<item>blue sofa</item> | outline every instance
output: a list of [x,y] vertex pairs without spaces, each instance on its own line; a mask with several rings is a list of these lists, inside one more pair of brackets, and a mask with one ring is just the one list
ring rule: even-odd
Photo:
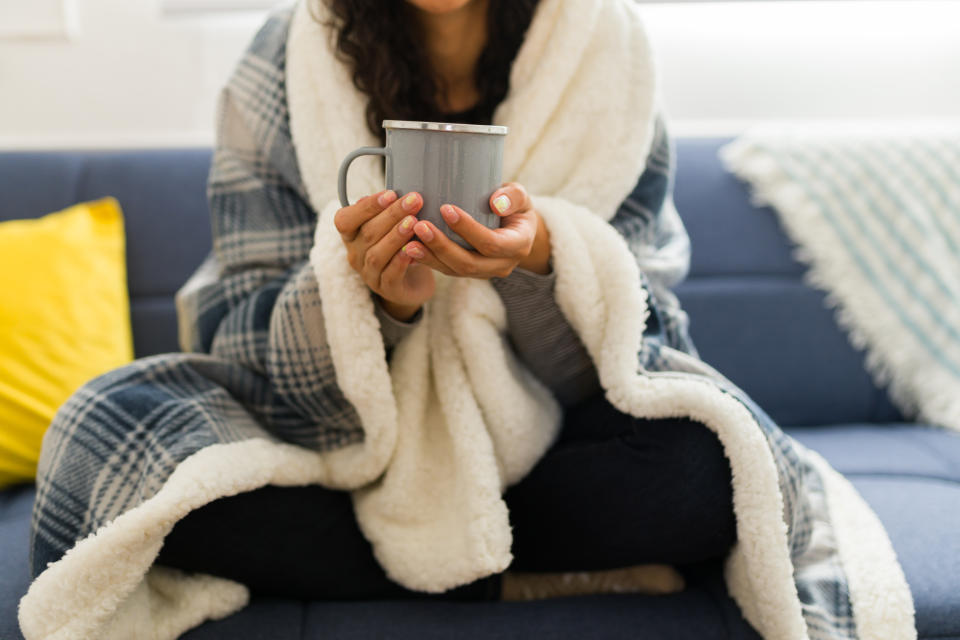
[[[787,432],[825,456],[836,468],[850,478],[887,527],[915,599],[920,639],[960,640],[960,434],[908,423],[864,371],[864,354],[853,349],[824,304],[824,293],[809,288],[772,211],[751,207],[745,187],[723,170],[715,154],[726,139],[678,139],[675,201],[691,236],[693,255],[690,275],[676,290],[691,319],[691,333],[702,357],[747,391]],[[719,561],[685,569],[689,587],[682,593],[661,598],[619,594],[522,603],[448,603],[417,601],[309,602],[255,598],[246,609],[224,620],[206,623],[182,636],[188,640],[212,639],[415,638],[483,637],[512,638],[757,638],[725,591]],[[211,244],[204,187],[211,154],[205,149],[86,152],[0,152],[0,220],[41,215],[80,201],[111,194],[119,199],[127,216],[129,286],[137,357],[177,349],[173,293],[199,263]],[[21,639],[16,620],[16,605],[28,586],[28,531],[33,488],[29,485],[0,490],[0,640]]]

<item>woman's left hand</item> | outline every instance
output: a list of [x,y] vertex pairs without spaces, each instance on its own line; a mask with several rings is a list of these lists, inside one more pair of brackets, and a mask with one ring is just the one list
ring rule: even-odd
[[414,230],[420,242],[410,242],[402,249],[419,262],[448,275],[477,278],[506,277],[524,260],[530,257],[538,230],[545,227],[539,218],[524,187],[516,182],[506,183],[492,194],[489,203],[492,211],[502,217],[501,226],[496,229],[491,229],[474,220],[466,211],[454,205],[446,204],[441,207],[441,214],[448,225],[478,251],[468,251],[454,242],[430,222],[422,220],[416,223]]

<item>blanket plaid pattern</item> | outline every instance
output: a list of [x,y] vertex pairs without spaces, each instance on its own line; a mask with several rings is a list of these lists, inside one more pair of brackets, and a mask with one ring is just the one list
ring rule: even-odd
[[[274,11],[239,62],[218,101],[218,132],[208,190],[214,241],[211,254],[177,295],[182,352],[146,357],[87,382],[59,409],[43,441],[31,531],[31,568],[34,577],[90,533],[155,495],[176,467],[190,455],[210,445],[259,438],[292,443],[316,450],[329,450],[362,440],[363,433],[357,413],[339,390],[326,341],[318,286],[307,259],[318,215],[310,206],[298,170],[289,126],[284,83],[285,41],[291,10]],[[689,263],[689,241],[672,202],[674,151],[662,117],[657,117],[655,138],[642,177],[610,223],[624,236],[641,269],[641,283],[647,291],[650,314],[637,364],[650,375],[709,377],[749,409],[763,429],[778,470],[796,584],[811,638],[856,638],[846,579],[838,558],[820,476],[804,459],[804,448],[787,436],[745,393],[699,359],[688,333],[688,318],[669,288],[685,277]]]

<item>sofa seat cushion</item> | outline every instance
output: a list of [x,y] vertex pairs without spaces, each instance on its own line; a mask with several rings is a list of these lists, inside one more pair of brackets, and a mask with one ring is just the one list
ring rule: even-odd
[[801,443],[818,452],[851,481],[884,524],[900,561],[915,602],[918,637],[942,640],[960,640],[960,433],[933,427],[904,424],[852,424],[827,427],[792,428],[785,431]]
[[936,427],[899,423],[884,424],[852,424],[824,427],[788,428],[784,431],[806,446],[819,452],[840,472],[848,476],[877,475],[925,477],[960,484],[960,433]]

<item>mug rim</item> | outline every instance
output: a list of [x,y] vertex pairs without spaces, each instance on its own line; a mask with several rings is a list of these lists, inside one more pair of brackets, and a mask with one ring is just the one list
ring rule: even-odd
[[384,120],[381,125],[386,129],[406,129],[440,131],[451,132],[488,134],[497,135],[505,135],[509,132],[507,126],[493,125],[486,125],[417,121],[391,120]]

